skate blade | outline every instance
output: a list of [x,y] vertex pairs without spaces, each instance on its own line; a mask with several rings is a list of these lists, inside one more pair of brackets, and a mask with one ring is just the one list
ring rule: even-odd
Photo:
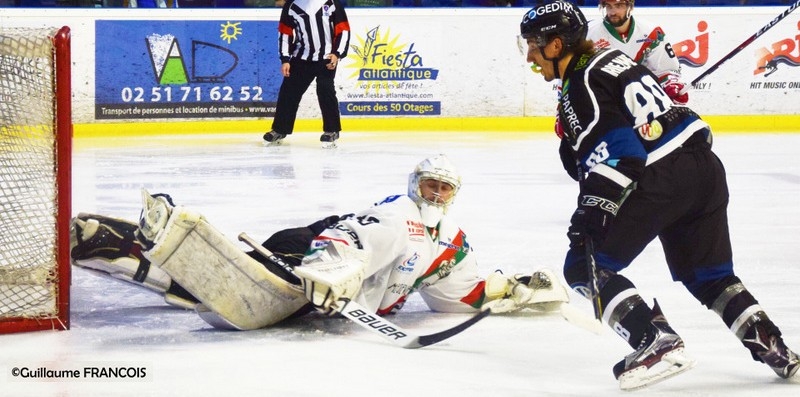
[[660,361],[649,368],[643,365],[622,374],[619,378],[620,389],[628,391],[635,390],[650,386],[682,373],[690,369],[695,365],[695,361],[687,357],[683,353],[684,348],[680,348],[663,355]]
[[324,149],[334,149],[338,147],[336,143],[336,141],[332,142],[321,142],[321,147]]
[[266,147],[270,147],[281,146],[283,142],[283,139],[279,139],[281,140],[273,141],[274,142],[263,141],[263,145]]

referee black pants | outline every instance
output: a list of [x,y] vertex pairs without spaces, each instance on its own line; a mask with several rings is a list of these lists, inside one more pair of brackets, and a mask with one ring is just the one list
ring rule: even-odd
[[284,78],[279,91],[276,108],[276,113],[272,125],[272,130],[285,135],[292,134],[300,101],[312,82],[316,79],[316,90],[323,121],[323,131],[330,132],[341,132],[341,124],[338,100],[335,93],[334,79],[336,70],[327,69],[325,61],[306,61],[293,58],[290,62],[290,76]]

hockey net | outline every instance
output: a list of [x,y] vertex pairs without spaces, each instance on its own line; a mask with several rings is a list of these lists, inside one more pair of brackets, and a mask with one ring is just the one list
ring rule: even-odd
[[69,298],[70,276],[69,249],[69,226],[71,210],[71,142],[72,138],[71,103],[70,31],[68,27],[58,28],[0,28],[0,334],[5,333],[69,328]]

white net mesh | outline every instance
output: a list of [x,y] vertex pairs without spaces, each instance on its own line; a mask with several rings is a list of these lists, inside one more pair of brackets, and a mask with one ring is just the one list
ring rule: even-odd
[[0,28],[0,319],[54,317],[57,313],[58,278],[56,261],[57,165],[55,158],[55,94],[53,29],[32,29]]

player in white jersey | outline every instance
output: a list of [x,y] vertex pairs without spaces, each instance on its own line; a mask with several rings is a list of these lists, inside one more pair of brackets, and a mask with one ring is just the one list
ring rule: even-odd
[[601,0],[598,5],[603,18],[590,21],[588,25],[587,39],[593,40],[596,48],[614,48],[620,50],[638,63],[643,65],[649,69],[657,76],[662,87],[674,102],[679,105],[685,105],[688,101],[688,88],[681,80],[681,74],[679,61],[663,29],[647,20],[633,16],[634,0]]
[[[244,252],[215,230],[200,214],[173,204],[169,196],[143,192],[144,206],[139,224],[94,214],[80,214],[73,221],[71,258],[74,265],[140,285],[163,294],[168,303],[195,310],[212,325],[236,329],[255,329],[275,324],[290,316],[305,313],[312,307],[326,313],[332,313],[341,298],[349,299],[378,314],[393,313],[402,307],[411,293],[418,292],[431,310],[442,312],[475,312],[488,307],[495,312],[512,312],[523,309],[546,311],[556,310],[569,299],[562,282],[548,269],[537,271],[531,276],[507,276],[497,271],[485,277],[480,274],[475,255],[464,231],[446,214],[461,185],[461,176],[446,156],[439,155],[420,162],[409,177],[407,194],[389,196],[370,208],[359,212],[326,218],[308,226],[283,230],[274,234],[261,245],[280,259],[276,261],[253,251]],[[277,264],[282,260],[294,269],[288,272]]]
[[[681,80],[680,64],[676,55],[662,28],[642,18],[635,18],[632,14],[635,0],[600,0],[598,4],[602,18],[589,21],[587,35],[587,39],[592,40],[596,49],[609,48],[618,49],[638,63],[646,67],[656,75],[661,86],[675,104],[680,105],[686,105],[689,99],[688,88]],[[563,125],[557,115],[555,125],[555,133],[561,139],[564,135]]]

